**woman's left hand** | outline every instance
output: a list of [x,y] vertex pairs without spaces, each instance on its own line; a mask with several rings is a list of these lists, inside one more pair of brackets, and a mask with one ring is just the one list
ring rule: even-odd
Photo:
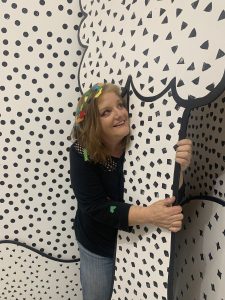
[[192,153],[192,141],[189,139],[183,139],[179,141],[178,140],[177,146],[178,146],[176,150],[176,162],[180,164],[182,172],[183,171],[185,171],[189,166],[191,161]]

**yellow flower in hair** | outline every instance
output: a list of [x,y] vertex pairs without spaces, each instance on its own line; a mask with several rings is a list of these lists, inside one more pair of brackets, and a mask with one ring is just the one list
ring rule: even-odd
[[96,95],[93,97],[95,98],[99,97],[101,95],[102,91],[102,89],[100,89]]
[[[85,110],[86,105],[90,103],[91,99],[96,99],[97,98],[101,95],[103,90],[104,84],[105,83],[97,83],[85,93],[83,95],[83,102],[79,108],[79,104],[77,107],[75,121],[76,124],[78,124],[84,120],[86,113],[84,110]],[[97,92],[96,93],[93,98],[91,96],[91,95],[93,92]]]

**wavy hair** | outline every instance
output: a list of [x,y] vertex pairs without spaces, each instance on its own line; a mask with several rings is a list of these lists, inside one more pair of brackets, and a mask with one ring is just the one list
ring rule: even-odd
[[[102,92],[100,96],[95,99],[96,91],[91,89],[89,90],[88,103],[85,100],[85,94],[81,96],[80,100],[78,101],[77,108],[78,112],[82,106],[82,110],[85,114],[84,120],[78,124],[75,123],[71,132],[70,136],[73,143],[77,142],[87,151],[88,157],[90,160],[96,163],[105,163],[109,158],[111,161],[111,156],[108,150],[105,146],[101,138],[102,131],[100,121],[100,116],[98,106],[98,102],[101,98],[103,94],[112,92],[121,98],[125,107],[127,108],[127,102],[125,98],[121,96],[121,91],[119,87],[111,83],[105,83],[102,88]],[[122,145],[125,151],[126,146],[128,143],[130,135],[128,134],[122,141]]]

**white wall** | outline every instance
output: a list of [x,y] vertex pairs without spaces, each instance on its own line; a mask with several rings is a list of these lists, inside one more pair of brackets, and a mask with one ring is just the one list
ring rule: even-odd
[[[86,18],[82,17],[78,1],[9,1],[5,0],[0,3],[1,19],[1,66],[0,145],[1,165],[0,224],[2,229],[0,239],[1,276],[0,299],[81,299],[81,288],[79,278],[79,254],[72,227],[76,207],[76,203],[70,184],[69,173],[68,148],[71,144],[68,138],[73,124],[73,117],[80,86],[83,92],[91,83],[102,81],[113,81],[124,86],[128,81],[131,93],[130,108],[133,141],[126,155],[125,172],[125,200],[132,203],[148,204],[173,192],[173,184],[178,182],[178,176],[174,177],[174,144],[184,133],[190,113],[188,132],[194,143],[194,156],[192,165],[186,177],[188,197],[207,193],[208,199],[184,205],[185,218],[184,229],[177,237],[174,265],[174,293],[176,300],[203,299],[223,299],[224,289],[221,283],[223,278],[223,246],[224,210],[222,206],[224,199],[224,133],[219,129],[224,127],[224,98],[220,97],[211,105],[190,111],[191,107],[203,106],[220,95],[211,93],[220,84],[220,90],[225,87],[223,76],[225,44],[223,39],[225,15],[223,2],[194,1],[179,2],[175,1],[94,1],[80,0]],[[167,299],[168,274],[167,269],[170,264],[171,233],[150,227],[136,228],[130,236],[121,232],[118,237],[117,268],[113,299]],[[198,245],[190,242],[186,248],[186,240],[198,239]],[[204,239],[198,237],[195,230],[204,232]],[[200,262],[199,255],[203,253],[208,258]],[[79,26],[79,40],[83,46],[78,43],[77,35]],[[192,265],[194,256],[199,256]],[[168,288],[172,290],[171,281]]]
[[[81,299],[79,276],[79,257],[77,245],[72,227],[76,206],[76,202],[70,185],[68,148],[71,143],[68,139],[73,123],[73,114],[79,94],[78,79],[78,69],[81,57],[81,50],[77,40],[77,31],[81,16],[77,1],[10,1],[2,1],[0,5],[1,17],[1,33],[0,37],[1,51],[1,103],[0,107],[1,131],[0,137],[1,143],[0,151],[1,163],[0,181],[1,185],[1,209],[0,216],[1,236],[0,253],[1,258],[0,275],[1,279],[0,292],[0,299]],[[24,247],[21,243],[25,243],[30,249]]]

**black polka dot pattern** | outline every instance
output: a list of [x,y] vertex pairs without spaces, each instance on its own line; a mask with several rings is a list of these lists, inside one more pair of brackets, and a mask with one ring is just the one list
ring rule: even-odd
[[[124,198],[126,202],[138,205],[149,205],[159,199],[164,199],[173,193],[172,185],[175,160],[175,153],[174,146],[177,142],[179,134],[179,123],[185,108],[177,106],[172,96],[170,91],[156,101],[152,102],[136,101],[134,94],[130,98],[129,112],[131,119],[131,143],[126,155],[126,160],[124,165],[125,181],[125,191]],[[117,242],[117,253],[115,278],[113,299],[123,299],[124,293],[130,300],[135,294],[137,299],[146,299],[147,294],[149,298],[156,299],[167,299],[168,271],[170,259],[171,232],[149,225],[144,226],[135,226],[132,233],[119,231]]]
[[80,91],[78,84],[78,69],[81,58],[82,50],[77,41],[78,25],[82,15],[79,8],[79,2],[71,0],[50,2],[42,0],[34,2],[1,0],[0,5],[1,17],[0,30],[1,58],[0,56],[1,74],[0,90],[1,96],[0,123],[0,138],[1,142],[0,153],[1,161],[0,184],[0,203],[1,207],[0,216],[1,235],[0,240],[1,262],[0,299],[80,299],[79,265],[75,261],[79,261],[78,249],[73,228],[73,224],[76,207],[76,201],[70,184],[68,151],[71,144],[69,137],[73,124],[75,107]]
[[184,214],[185,216],[183,229],[180,233],[176,235],[176,252],[175,259],[174,282],[174,299],[178,300],[187,299],[191,299],[195,300],[202,299],[206,300],[215,298],[220,300],[224,299],[224,286],[223,281],[225,266],[223,250],[225,246],[225,230],[224,211],[219,204],[210,201],[194,200],[184,206]]
[[[105,162],[102,164],[107,170],[111,172],[112,171],[116,169],[117,165],[118,164],[114,161],[110,159],[107,159],[106,162]],[[74,146],[76,149],[83,157],[85,160],[84,153],[84,148],[80,145],[78,141],[75,141]]]
[[59,0],[54,8],[45,1],[39,1],[36,7],[24,2],[14,3],[3,2],[1,6],[6,15],[1,23],[1,41],[3,45],[3,54],[0,59],[3,70],[1,93],[1,142],[1,151],[2,171],[0,176],[1,192],[1,205],[0,220],[2,231],[1,240],[18,240],[52,256],[66,259],[77,258],[74,232],[72,228],[75,211],[75,200],[70,186],[68,154],[67,149],[70,144],[68,139],[73,123],[73,113],[80,90],[74,81],[77,77],[78,67],[81,55],[76,37],[78,27],[75,22],[80,20],[70,1],[62,5]]
[[[174,151],[173,147],[178,139],[185,136],[190,109],[207,104],[215,100],[225,88],[224,83],[224,70],[225,52],[224,43],[217,38],[222,35],[224,24],[224,9],[221,3],[205,3],[197,1],[187,2],[180,7],[178,1],[164,4],[160,1],[122,1],[116,6],[110,1],[92,1],[82,0],[81,4],[84,16],[79,28],[79,39],[85,50],[79,73],[80,84],[81,90],[86,90],[97,77],[101,81],[109,81],[125,85],[128,92],[135,92],[130,98],[129,110],[131,117],[132,139],[131,146],[126,154],[125,173],[125,200],[130,203],[147,205],[151,202],[176,192],[178,187],[178,169],[175,167],[175,177],[173,181],[174,167]],[[158,254],[150,272],[145,249],[152,249],[153,245],[151,232],[157,240],[159,234],[155,228],[152,233],[150,227],[134,227],[134,232],[130,234],[119,232],[117,243],[117,259],[113,299],[129,299],[134,296],[138,299],[167,299],[167,288],[168,270],[170,258],[170,233],[167,237],[162,234],[162,241],[156,241],[154,252],[150,250],[150,256]],[[209,33],[205,24],[213,24]],[[140,107],[139,99],[144,107]]]
[[[132,89],[143,95],[157,96],[157,102],[141,102],[133,95],[130,100],[130,112],[132,119],[132,140],[125,167],[126,186],[125,195],[127,202],[145,205],[172,192],[174,166],[173,147],[178,137],[184,108],[175,103],[170,91],[159,95],[175,76],[174,86],[180,96],[191,101],[213,92],[221,80],[224,70],[225,49],[222,37],[224,30],[225,11],[222,2],[187,1],[180,8],[175,0],[164,6],[161,1],[155,1],[153,10],[152,1],[146,0],[142,3],[124,0],[115,6],[112,1],[81,1],[84,12],[79,11],[78,1],[55,1],[54,6],[48,1],[40,0],[35,4],[22,1],[17,2],[2,0],[0,6],[2,12],[0,42],[2,46],[1,64],[3,77],[0,84],[1,100],[0,122],[2,172],[0,176],[1,192],[1,202],[0,222],[2,230],[0,249],[1,269],[1,299],[68,299],[81,298],[77,263],[67,264],[67,260],[78,258],[77,247],[72,227],[76,206],[70,183],[68,171],[68,156],[69,136],[73,121],[72,115],[80,90],[84,90],[93,82],[105,80],[125,85],[128,77],[132,74]],[[118,250],[122,253],[117,258],[117,270],[113,299],[148,299],[152,290],[151,299],[166,299],[167,280],[170,251],[170,234],[158,228],[136,226],[130,235],[122,233],[118,235]],[[204,168],[205,181],[200,174],[196,183],[190,182],[188,187],[191,195],[206,187],[207,193],[216,199],[224,198],[223,181],[221,147],[225,145],[210,135],[210,131],[217,132],[219,139],[223,139],[221,131],[223,105],[218,111],[215,105],[216,115],[209,115],[205,118],[212,118],[205,129],[210,139],[217,145],[206,148],[196,143],[194,150],[200,159],[194,163],[195,172],[199,172],[199,160],[211,164],[208,172]],[[219,283],[223,277],[222,267],[212,273],[217,280],[210,279],[211,291],[203,290],[202,299],[210,299],[219,289]],[[94,41],[94,52],[89,46],[82,61],[78,79],[78,68],[85,50],[77,45],[77,32],[84,13],[88,13],[80,28],[79,35],[80,42],[87,47]],[[214,219],[218,222],[224,217],[217,210],[207,225],[209,229],[216,232],[221,229],[213,223]],[[185,291],[182,286],[175,296],[184,300],[190,284],[185,278]],[[40,253],[6,243],[11,240],[25,243]],[[215,249],[206,251],[208,261],[214,261]],[[224,245],[219,239],[214,243],[218,255]],[[211,24],[211,30],[206,26],[198,27],[200,18],[204,18],[204,24]],[[207,153],[204,159],[200,156],[199,147]],[[196,114],[207,112],[207,108],[199,108]],[[207,160],[216,154],[218,162]],[[194,282],[195,274],[191,273],[190,279]],[[132,186],[132,192],[128,192],[128,186]],[[182,277],[181,273],[177,271],[176,276]],[[193,129],[200,130],[195,123]],[[51,257],[65,262],[59,263]],[[199,277],[204,276],[202,268]],[[46,254],[48,258],[38,254]],[[202,136],[205,143],[206,137]]]
[[225,166],[225,139],[224,126],[225,122],[224,118],[225,114],[225,94],[224,94],[214,102],[206,106],[196,109],[191,112],[187,133],[189,137],[193,140],[193,159],[189,170],[186,175],[186,180],[187,184],[186,189],[187,198],[199,196],[206,196],[214,197],[214,201],[222,201],[225,205],[225,178],[224,174]]
[[215,297],[222,300],[224,296],[223,274],[225,269],[222,249],[224,248],[225,236],[225,218],[223,205],[225,207],[225,195],[224,184],[225,180],[224,171],[225,167],[224,146],[225,137],[223,128],[224,120],[224,106],[225,100],[224,94],[214,102],[206,106],[192,110],[189,120],[187,133],[189,138],[193,140],[193,159],[190,167],[185,174],[186,190],[186,199],[193,199],[192,201],[184,205],[184,230],[176,236],[176,250],[174,266],[175,270],[174,275],[174,299],[211,299]]
[[1,285],[0,294],[0,299],[8,300],[9,299],[18,299],[22,300],[33,299],[33,300],[38,299],[44,300],[51,299],[64,299],[68,300],[77,299],[81,299],[81,294],[80,281],[77,270],[79,267],[79,263],[69,264],[71,263],[60,263],[45,258],[27,249],[13,245],[0,245],[0,271],[1,277],[0,281]]

